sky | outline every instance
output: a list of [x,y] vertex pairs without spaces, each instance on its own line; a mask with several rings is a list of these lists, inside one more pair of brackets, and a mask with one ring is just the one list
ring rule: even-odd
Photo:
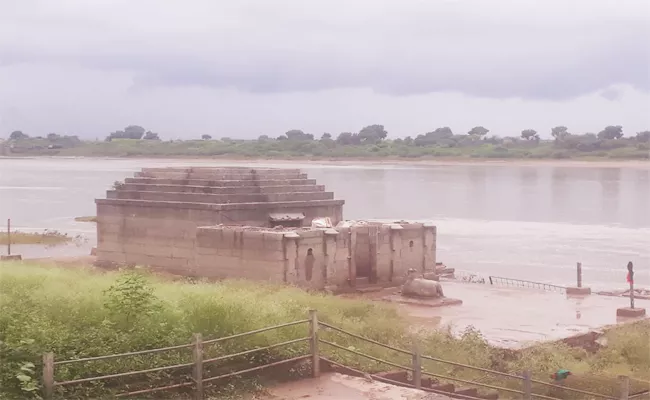
[[415,136],[445,125],[462,134],[480,124],[498,136],[518,136],[523,129],[537,129],[543,137],[549,137],[552,126],[566,125],[572,133],[599,132],[605,125],[623,125],[626,137],[650,128],[650,0],[127,0],[0,0],[0,138],[17,129],[34,136],[52,132],[102,139],[109,133],[135,123],[160,134],[163,139],[212,137],[255,138],[263,134],[275,137],[293,128],[319,136],[323,133],[357,132],[365,125],[383,124],[391,137]]

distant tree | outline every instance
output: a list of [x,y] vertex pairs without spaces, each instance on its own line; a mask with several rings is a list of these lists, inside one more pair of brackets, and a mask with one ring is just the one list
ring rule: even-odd
[[14,131],[10,134],[9,139],[14,140],[26,139],[30,137],[29,136],[21,131]]
[[551,135],[558,141],[563,139],[570,135],[566,126],[557,126],[551,129]]
[[61,138],[61,136],[55,133],[50,133],[47,135],[47,139],[50,141],[53,141]]
[[643,132],[638,132],[636,135],[636,140],[641,143],[646,143],[650,142],[650,131],[641,131]]
[[201,137],[202,140],[211,140],[212,138],[212,136],[208,134],[203,134]]
[[135,125],[131,125],[126,127],[123,131],[117,131],[110,133],[105,140],[110,141],[113,139],[134,139],[138,140],[142,139],[145,134],[145,129],[140,126]]
[[330,140],[332,139],[332,135],[331,134],[326,132],[327,133],[323,133],[320,140]]
[[313,140],[314,138],[313,134],[307,134],[305,133],[301,130],[294,130],[296,129],[285,132],[285,136],[286,136],[288,140],[296,141],[297,140]]
[[260,135],[257,140],[261,142],[268,141],[272,140],[268,137],[270,136],[262,134],[264,135]]
[[537,131],[533,129],[526,129],[521,131],[521,138],[525,139],[526,140],[538,140],[539,138]]
[[454,136],[453,132],[450,127],[442,127],[430,132],[428,132],[423,135],[418,135],[414,140],[414,144],[417,146],[422,146],[437,145],[447,147],[452,147],[455,145]]
[[358,134],[360,141],[365,144],[375,144],[386,138],[388,134],[383,125],[370,125],[362,128]]
[[160,140],[158,133],[150,132],[152,131],[147,131],[144,136],[143,139],[146,140]]
[[277,137],[276,140],[288,140],[287,136],[285,135],[281,135]]
[[468,134],[469,135],[473,137],[480,137],[478,138],[485,136],[489,131],[489,130],[482,126],[476,126],[469,131]]
[[143,127],[135,125],[129,125],[131,126],[127,126],[124,130],[125,136],[125,138],[132,139],[142,139],[145,134],[145,130]]
[[619,139],[623,137],[623,130],[622,126],[618,125],[616,126],[609,126],[605,127],[602,131],[598,133],[598,138],[601,139]]
[[337,143],[343,145],[356,145],[361,143],[361,141],[358,135],[359,134],[354,134],[350,132],[343,132],[338,135],[338,136],[336,140]]
[[412,145],[414,141],[414,139],[410,136],[408,136],[404,138],[403,142],[407,145]]

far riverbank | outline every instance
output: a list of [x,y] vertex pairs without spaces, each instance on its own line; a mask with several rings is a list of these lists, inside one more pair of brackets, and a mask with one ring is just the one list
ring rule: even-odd
[[612,168],[629,168],[650,170],[650,161],[640,160],[614,160],[592,159],[570,160],[542,159],[492,159],[491,160],[466,158],[420,159],[386,158],[377,159],[371,158],[347,158],[343,157],[329,158],[308,157],[302,158],[276,158],[216,157],[160,156],[142,156],[111,157],[101,156],[35,156],[13,157],[0,156],[0,160],[11,159],[65,159],[130,160],[145,160],[150,159],[158,162],[166,160],[181,161],[186,161],[187,165],[219,163],[256,164],[284,164],[289,165],[314,163],[320,165],[345,166],[414,166],[418,167],[437,166],[502,166],[521,167],[530,166]]

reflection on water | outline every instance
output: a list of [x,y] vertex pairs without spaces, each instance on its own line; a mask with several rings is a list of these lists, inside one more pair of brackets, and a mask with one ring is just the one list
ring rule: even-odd
[[[482,165],[425,166],[375,166],[296,164],[345,201],[344,214],[348,219],[380,218],[431,219],[439,225],[439,259],[454,267],[489,274],[564,283],[573,281],[575,263],[582,260],[585,270],[585,283],[624,286],[626,276],[619,271],[630,259],[636,263],[639,282],[650,284],[650,174],[649,169],[550,166]],[[143,166],[200,165],[234,165],[225,162],[166,160],[36,159],[0,159],[0,218],[12,218],[17,228],[54,229],[73,235],[83,234],[95,241],[94,224],[74,221],[74,217],[95,214],[94,198],[102,197],[114,181],[123,179]],[[254,163],[255,166],[286,167],[286,164]],[[73,254],[88,254],[85,250],[65,249]]]

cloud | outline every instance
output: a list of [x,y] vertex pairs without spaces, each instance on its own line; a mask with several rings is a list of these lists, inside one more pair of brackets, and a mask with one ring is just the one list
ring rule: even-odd
[[0,65],[31,64],[80,66],[97,70],[133,73],[135,86],[142,88],[192,86],[266,94],[323,91],[337,89],[370,89],[381,94],[403,96],[452,91],[486,98],[570,99],[615,85],[629,85],[641,91],[650,91],[650,50],[646,44],[650,35],[647,0],[503,0],[487,2],[483,0],[402,0],[320,0],[232,1],[197,0],[184,2],[152,0],[25,0],[2,5],[0,16]]

